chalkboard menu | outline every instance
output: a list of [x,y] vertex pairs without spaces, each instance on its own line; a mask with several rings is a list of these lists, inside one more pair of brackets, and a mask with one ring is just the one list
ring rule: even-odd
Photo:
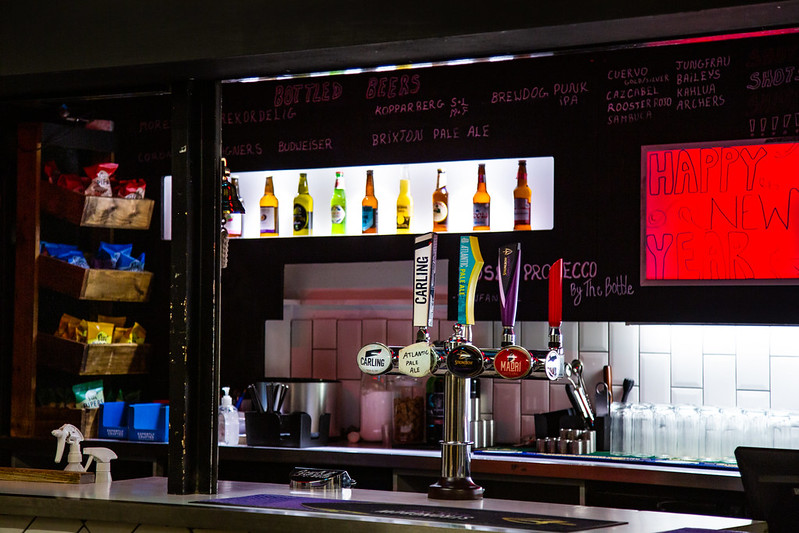
[[[521,242],[522,262],[518,320],[546,320],[548,266],[560,257],[565,261],[563,320],[606,320],[640,322],[700,322],[799,323],[797,272],[780,275],[792,283],[778,287],[756,281],[743,287],[701,282],[714,276],[695,276],[690,287],[647,283],[642,257],[646,239],[642,156],[661,153],[652,147],[729,143],[764,147],[778,138],[789,153],[799,132],[799,34],[792,31],[656,44],[619,49],[585,51],[404,68],[225,84],[223,88],[223,151],[232,170],[241,171],[504,158],[526,155],[555,157],[554,226],[552,230],[479,234],[479,242],[486,265],[476,293],[477,320],[499,320],[496,272],[497,250],[502,244]],[[283,262],[411,259],[413,240],[404,236],[380,236],[386,246],[375,247],[362,238],[234,242],[230,253],[248,257],[227,277],[246,287],[243,277],[254,283],[265,276],[262,269],[246,270],[255,260],[280,280]],[[785,257],[784,265],[798,265],[795,234],[773,238],[770,251]],[[787,164],[780,179],[785,191],[799,190],[799,168]],[[797,196],[787,191],[773,217],[796,216]],[[439,257],[457,258],[457,236],[441,235]],[[777,206],[746,199],[736,210],[773,209]],[[718,199],[715,214],[731,216],[730,198]],[[283,285],[274,284],[261,291],[279,302]],[[260,314],[279,316],[281,311],[274,305]],[[652,239],[653,250],[662,245],[662,235]],[[449,181],[475,178],[449,175]],[[454,317],[454,298],[449,315]]]

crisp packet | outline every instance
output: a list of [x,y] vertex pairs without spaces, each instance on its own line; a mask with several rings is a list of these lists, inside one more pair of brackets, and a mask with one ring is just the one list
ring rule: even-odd
[[133,327],[115,327],[114,332],[113,343],[117,344],[120,343],[131,343],[130,337]]
[[64,313],[60,320],[58,328],[55,333],[55,336],[71,340],[76,340],[76,331],[82,319],[77,318],[66,313]]
[[58,184],[58,179],[60,175],[60,170],[59,170],[55,161],[49,161],[44,164],[44,172],[48,179],[49,183],[54,184]]
[[139,323],[135,322],[133,327],[131,328],[130,341],[137,344],[144,344],[146,336],[146,330]]
[[116,270],[133,271],[140,272],[144,270],[145,255],[143,252],[138,259],[134,258],[128,254],[122,253],[119,257],[116,263]]
[[100,268],[113,269],[117,268],[117,262],[123,253],[130,255],[132,252],[133,244],[112,244],[101,241],[98,251],[93,259],[93,266],[96,268]]
[[85,319],[80,321],[75,331],[76,336],[74,340],[79,341],[77,342],[87,343],[88,327],[88,323]]
[[86,188],[90,182],[74,174],[61,174],[58,178],[57,184],[58,186],[77,193],[83,194]]
[[145,197],[146,181],[143,179],[131,179],[129,180],[120,180],[116,192],[116,196],[128,199],[141,199]]
[[110,323],[87,321],[87,340],[88,344],[109,344],[112,342],[114,335],[114,324]]
[[44,241],[40,241],[40,253],[44,253],[58,259],[59,256],[68,252],[78,250],[78,247],[74,245],[56,243],[52,243]]
[[82,252],[77,249],[77,246],[65,244],[43,242],[40,243],[40,252],[44,254],[80,267],[88,269],[89,265]]
[[77,408],[86,408],[88,409],[99,408],[100,404],[104,404],[103,386],[103,382],[100,380],[77,384],[73,386],[73,390]]
[[87,261],[82,252],[78,250],[74,250],[61,255],[58,259],[65,261],[72,265],[78,266],[85,269],[89,269],[90,267]]
[[84,191],[85,195],[90,196],[97,196],[112,197],[112,192],[111,177],[118,167],[117,163],[104,163],[84,168],[87,175],[92,180],[90,184]]

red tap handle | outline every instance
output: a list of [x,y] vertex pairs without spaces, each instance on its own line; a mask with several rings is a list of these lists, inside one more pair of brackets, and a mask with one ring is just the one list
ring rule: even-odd
[[562,258],[552,264],[549,273],[549,327],[560,327],[562,320],[562,287],[563,269]]

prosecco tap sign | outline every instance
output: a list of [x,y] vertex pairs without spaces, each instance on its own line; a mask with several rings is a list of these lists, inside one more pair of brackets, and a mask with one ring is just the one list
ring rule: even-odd
[[675,284],[755,283],[771,282],[796,283],[799,279],[799,144],[791,142],[740,141],[727,143],[657,146],[642,147],[642,284],[670,283]]

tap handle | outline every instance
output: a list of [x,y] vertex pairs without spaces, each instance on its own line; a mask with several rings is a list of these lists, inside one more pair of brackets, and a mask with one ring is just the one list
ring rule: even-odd
[[498,262],[498,277],[502,324],[504,328],[507,339],[503,338],[503,344],[515,344],[513,329],[516,316],[521,259],[520,254],[521,243],[515,243],[500,247]]
[[435,281],[437,246],[437,234],[429,233],[415,238],[415,248],[413,270],[413,326],[421,328],[429,328],[433,326]]
[[474,301],[477,282],[483,265],[483,261],[477,237],[472,236],[460,236],[458,275],[458,323],[465,325],[474,324]]

